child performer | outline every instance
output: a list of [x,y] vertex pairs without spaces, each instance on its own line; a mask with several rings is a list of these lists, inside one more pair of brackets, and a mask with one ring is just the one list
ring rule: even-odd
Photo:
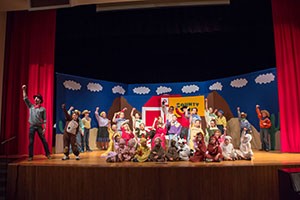
[[205,154],[207,150],[204,138],[204,134],[202,132],[198,132],[196,135],[195,139],[193,140],[195,140],[194,144],[195,142],[194,148],[196,151],[192,157],[190,159],[191,162],[197,162],[204,161],[205,157]]
[[140,127],[135,129],[135,133],[136,137],[141,138],[147,138],[148,134],[148,132],[145,128],[145,124],[144,123],[140,123],[139,126]]
[[[90,111],[86,110],[85,109],[82,113],[82,114],[84,117],[83,116],[82,121],[84,128],[84,143],[82,143],[82,151],[84,151],[84,146],[86,147],[86,151],[89,152],[91,152],[92,151],[89,146],[89,139],[91,124],[91,118],[89,117]],[[84,144],[85,142],[85,146]]]
[[247,119],[246,120],[247,114],[244,112],[240,112],[240,108],[238,106],[237,108],[238,117],[240,124],[240,136],[241,136],[243,131],[247,132],[245,133],[247,134],[251,133],[251,125]]
[[179,159],[179,156],[177,151],[176,142],[177,141],[173,140],[171,141],[171,145],[168,149],[168,153],[167,151],[166,157],[168,161],[175,161]]
[[163,113],[165,116],[166,122],[170,122],[172,119],[173,114],[174,116],[174,108],[175,107],[171,106],[167,109],[166,105],[165,107],[165,102],[162,102],[162,109]]
[[210,162],[214,161],[215,162],[219,162],[221,161],[223,157],[222,152],[222,150],[220,146],[216,137],[215,136],[211,136],[209,140],[209,143],[207,147],[206,157],[206,161]]
[[177,120],[177,116],[174,114],[172,117],[172,119],[169,123],[168,120],[166,126],[169,127],[168,131],[167,135],[168,133],[169,145],[167,146],[171,146],[171,141],[172,139],[177,140],[177,138],[180,134],[181,128],[182,126],[181,125]]
[[202,128],[202,126],[201,121],[202,121],[201,117],[197,114],[198,110],[195,106],[194,108],[192,108],[190,115],[190,126],[193,127],[196,121],[199,120],[200,122],[200,128]]
[[108,148],[105,152],[101,154],[101,157],[104,157],[108,155],[108,153],[115,150],[114,145],[115,147],[116,137],[118,136],[120,140],[120,135],[118,131],[117,132],[117,128],[116,124],[112,124],[114,125],[109,125],[108,129],[109,135],[109,141],[110,139],[109,143]]
[[68,113],[66,109],[65,104],[63,104],[62,107],[66,120],[66,124],[64,130],[63,138],[64,148],[64,156],[62,159],[62,160],[66,160],[70,159],[69,156],[69,148],[71,143],[71,145],[73,154],[76,156],[76,160],[80,160],[78,147],[77,146],[76,139],[76,135],[78,131],[82,131],[79,126],[79,112],[75,111],[73,112],[72,116]]
[[251,160],[253,156],[253,152],[251,148],[251,143],[250,143],[252,139],[252,135],[251,134],[247,134],[243,133],[241,139],[240,149],[235,151],[240,159]]
[[187,139],[188,137],[189,130],[190,124],[190,116],[188,112],[188,108],[187,106],[183,106],[180,110],[177,106],[175,110],[175,114],[179,115],[180,117],[177,119],[180,124],[181,124],[180,137],[183,138]]
[[227,125],[227,121],[225,116],[224,115],[224,111],[219,109],[217,112],[216,124],[218,128],[221,132],[223,135],[224,133],[224,132],[226,129]]
[[166,128],[164,123],[163,122],[162,116],[161,118],[160,116],[157,118],[155,118],[152,126],[152,130],[155,130],[155,134],[151,141],[151,149],[153,149],[155,145],[155,140],[156,138],[160,138],[161,142],[161,145],[164,150],[166,149],[165,141],[167,140],[165,139],[166,133]]
[[[84,126],[81,118],[79,117],[78,117],[79,123],[79,129],[76,135],[76,142],[78,146],[77,147],[79,151],[79,152],[83,152],[82,146],[84,145]],[[71,105],[68,111],[67,111],[69,115],[72,115],[72,111],[77,112],[79,115],[80,117],[81,112],[80,111],[76,109],[74,111],[74,107],[72,106]],[[71,146],[70,149],[71,151]]]
[[118,148],[114,151],[116,152],[110,152],[107,157],[106,161],[109,162],[123,162],[128,155],[129,154],[128,149],[126,146],[125,141],[125,140],[121,138],[119,141]]
[[126,107],[124,108],[120,111],[115,113],[114,114],[112,121],[117,124],[117,130],[118,130],[121,135],[122,133],[122,129],[121,131],[122,123],[127,120],[125,118],[125,113],[124,113],[127,109]]
[[184,139],[180,139],[178,142],[178,147],[179,159],[181,160],[188,161],[189,159],[190,153],[190,149],[188,145],[186,144],[186,140]]
[[258,105],[256,105],[256,111],[259,119],[260,131],[260,136],[262,147],[261,151],[262,150],[269,151],[269,138],[268,138],[271,125],[270,115],[268,111],[266,110],[260,110],[260,106]]
[[193,125],[190,129],[190,131],[189,146],[191,150],[195,150],[194,147],[194,142],[197,136],[196,137],[197,133],[201,132],[204,136],[203,130],[201,128],[201,122],[198,118],[193,124]]
[[231,142],[232,138],[229,136],[225,136],[225,138],[224,142],[220,145],[222,149],[222,155],[224,156],[224,160],[227,160],[232,161],[237,160],[237,155]]
[[207,126],[207,129],[210,125],[211,120],[215,120],[217,117],[214,112],[212,107],[208,107],[208,100],[209,99],[205,98],[205,118]]
[[107,149],[108,147],[109,139],[109,135],[108,128],[110,121],[107,117],[106,114],[106,112],[102,111],[99,116],[99,107],[96,107],[95,114],[96,120],[97,118],[98,125],[97,142],[101,143],[100,144],[100,148],[103,150]]
[[210,124],[206,130],[206,136],[205,140],[208,144],[209,140],[209,138],[214,135],[215,131],[218,130],[219,130],[217,126],[216,125],[216,120],[214,119],[213,118],[210,122]]
[[165,152],[161,145],[161,140],[160,138],[156,138],[155,141],[155,145],[153,149],[151,150],[149,158],[150,158],[150,161],[159,162],[165,162],[166,160],[165,156]]
[[132,108],[131,113],[130,113],[132,120],[132,124],[133,122],[132,127],[134,132],[138,131],[139,128],[141,123],[142,123],[142,120],[140,115],[137,111],[134,115],[134,110],[135,112],[136,108]]
[[125,141],[127,146],[129,140],[133,138],[135,138],[135,137],[130,128],[128,123],[129,121],[130,120],[126,120],[126,122],[125,120],[121,126],[121,130],[122,132],[121,136]]
[[140,140],[140,144],[135,153],[135,155],[133,161],[134,162],[144,162],[148,161],[148,160],[151,150],[147,145],[147,140],[145,138],[141,138]]

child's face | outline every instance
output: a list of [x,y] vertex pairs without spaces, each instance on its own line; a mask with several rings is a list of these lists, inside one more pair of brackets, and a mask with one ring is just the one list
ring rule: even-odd
[[120,142],[120,137],[116,137],[115,140],[116,142]]
[[78,115],[74,113],[72,115],[72,119],[75,120],[77,120],[78,119]]
[[262,114],[262,117],[267,117],[266,113],[264,111]]
[[217,137],[219,137],[221,134],[221,132],[219,131],[215,131],[214,135]]
[[177,118],[174,114],[172,117],[172,121],[174,122],[177,121]]
[[214,121],[210,121],[210,127],[215,127],[215,122]]
[[200,126],[200,121],[198,120],[196,120],[194,126],[199,128]]
[[117,125],[115,124],[114,123],[111,127],[111,128],[113,131],[117,131]]
[[106,113],[104,112],[100,115],[104,118],[106,118]]
[[217,112],[217,114],[219,117],[224,115],[220,112]]
[[124,148],[126,146],[122,143],[120,144],[119,145],[120,148]]
[[129,130],[129,125],[127,124],[124,125],[125,130]]
[[162,123],[162,118],[160,117],[158,117],[158,122],[161,123]]
[[156,146],[160,146],[160,144],[161,144],[159,140],[155,140],[155,144]]
[[89,113],[85,113],[85,117],[89,117]]
[[178,143],[180,147],[183,147],[184,145],[184,143]]
[[145,128],[145,126],[142,122],[139,126],[140,130],[144,130]]
[[191,113],[194,114],[198,113],[197,112],[197,109],[193,108]]
[[120,118],[124,118],[125,116],[124,112],[120,112],[119,117]]
[[145,141],[143,142],[141,142],[141,146],[146,147],[147,146],[147,142]]
[[169,107],[168,111],[169,113],[173,113],[174,111],[174,107],[170,106],[172,107]]
[[202,139],[202,134],[199,134],[198,136],[198,140],[202,140],[203,138]]
[[136,119],[140,119],[140,115],[137,113],[136,112],[135,117]]
[[209,107],[209,113],[213,113],[213,111],[212,107]]
[[216,143],[216,139],[214,137],[210,139],[210,144],[215,144]]
[[227,139],[226,138],[224,142],[225,144],[226,145],[227,145],[231,142]]

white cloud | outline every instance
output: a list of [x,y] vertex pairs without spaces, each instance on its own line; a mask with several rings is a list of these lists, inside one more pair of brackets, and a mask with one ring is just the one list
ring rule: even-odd
[[92,82],[88,83],[87,88],[89,91],[94,92],[99,92],[103,90],[103,88],[101,84],[97,83],[90,83]]
[[222,91],[223,86],[220,82],[216,82],[210,86],[209,89],[212,90],[217,90]]
[[72,80],[65,80],[63,84],[66,89],[73,90],[80,90],[81,88],[81,87],[80,83],[78,83]]
[[255,82],[259,84],[266,84],[271,82],[275,80],[275,75],[272,73],[268,73],[266,74],[262,74],[256,77]]
[[115,85],[112,89],[112,91],[114,94],[118,94],[116,93],[124,95],[126,91],[125,90],[122,86],[118,85],[116,87]]
[[193,84],[194,85],[189,85],[183,86],[181,90],[182,90],[183,93],[193,93],[197,91],[199,91],[199,87],[198,86]]
[[232,81],[231,81],[230,85],[235,88],[241,88],[247,85],[248,81],[244,78],[239,78],[241,79],[236,79]]
[[169,87],[163,86],[159,86],[156,90],[157,95],[158,95],[171,92],[173,90]]
[[133,92],[136,94],[149,94],[150,90],[148,87],[140,86],[142,87],[137,87],[133,89]]

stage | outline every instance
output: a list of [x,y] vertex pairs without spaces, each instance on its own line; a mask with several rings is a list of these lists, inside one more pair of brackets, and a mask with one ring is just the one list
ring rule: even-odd
[[255,151],[253,161],[247,161],[242,160],[234,161],[225,161],[218,163],[207,163],[205,162],[193,163],[186,161],[159,163],[145,162],[147,163],[134,163],[130,162],[118,163],[106,163],[104,158],[100,158],[102,151],[93,151],[95,152],[81,153],[81,161],[76,161],[74,155],[70,155],[71,160],[61,161],[62,154],[53,154],[51,160],[47,160],[44,156],[35,156],[33,161],[28,161],[25,159],[9,164],[8,171],[8,181],[7,185],[8,199],[119,199],[231,199],[270,199],[274,200],[279,199],[278,190],[278,169],[283,168],[291,168],[300,167],[300,154],[294,154],[275,152],[267,152]]

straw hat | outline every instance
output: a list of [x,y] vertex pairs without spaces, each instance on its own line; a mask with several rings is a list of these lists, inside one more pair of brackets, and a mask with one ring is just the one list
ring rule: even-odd
[[247,113],[243,112],[241,112],[241,116],[244,116],[246,118],[247,117]]
[[85,115],[86,113],[90,113],[90,111],[86,110],[85,109],[82,113],[82,115]]
[[75,110],[72,112],[78,115],[78,116],[82,113],[80,111],[76,109],[77,110]]
[[269,118],[270,116],[270,115],[268,111],[266,110],[261,110],[261,113],[265,113]]

